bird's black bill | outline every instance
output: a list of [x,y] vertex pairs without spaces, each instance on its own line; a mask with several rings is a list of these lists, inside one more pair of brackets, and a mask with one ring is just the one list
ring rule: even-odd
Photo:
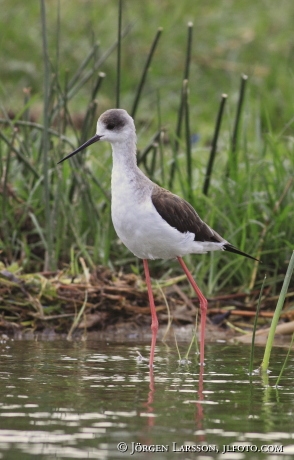
[[102,136],[100,136],[96,134],[96,135],[91,138],[75,150],[57,163],[58,164],[59,164],[83,150],[87,147],[96,142],[100,140]]
[[238,254],[256,261],[261,262],[259,259],[257,259],[250,255],[236,248],[232,245],[228,244],[225,244],[223,247],[223,249],[229,252],[233,253]]

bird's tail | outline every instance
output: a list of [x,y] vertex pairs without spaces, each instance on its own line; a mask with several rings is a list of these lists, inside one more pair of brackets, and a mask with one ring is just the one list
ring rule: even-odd
[[251,259],[260,262],[260,260],[255,258],[248,254],[244,252],[243,252],[236,248],[232,245],[228,243],[223,246],[223,249],[229,252],[235,253]]

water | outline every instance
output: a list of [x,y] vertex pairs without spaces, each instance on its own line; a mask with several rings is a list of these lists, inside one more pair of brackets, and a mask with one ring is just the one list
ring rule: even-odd
[[[290,460],[294,454],[294,422],[293,357],[289,359],[286,371],[278,389],[274,386],[286,353],[285,349],[276,348],[272,356],[272,372],[267,381],[257,374],[250,380],[247,372],[250,349],[245,346],[229,346],[225,344],[207,344],[206,349],[206,364],[203,376],[199,375],[199,368],[195,355],[191,354],[191,364],[179,366],[175,344],[157,346],[153,378],[149,373],[147,363],[137,363],[137,349],[147,358],[149,347],[143,344],[126,344],[103,342],[66,342],[8,341],[0,344],[0,457],[6,460],[29,459],[143,459],[147,458],[216,459],[280,459],[281,455],[275,450],[283,451],[283,459]],[[263,349],[256,349],[256,363],[260,364]],[[183,356],[187,352],[188,344],[179,347]],[[266,453],[257,452],[261,447]]]

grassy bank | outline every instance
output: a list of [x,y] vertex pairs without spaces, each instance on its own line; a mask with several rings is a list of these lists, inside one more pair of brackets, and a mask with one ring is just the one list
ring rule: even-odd
[[[186,198],[196,207],[201,217],[233,244],[245,251],[261,257],[263,264],[258,267],[251,261],[229,254],[213,254],[187,258],[200,285],[209,297],[224,291],[252,290],[259,287],[265,271],[267,275],[266,289],[272,295],[279,290],[293,246],[293,90],[292,63],[293,45],[290,41],[293,20],[292,1],[283,1],[280,7],[267,2],[208,2],[200,6],[190,1],[134,2],[126,0],[123,5],[121,59],[120,106],[134,112],[139,82],[145,81],[135,114],[138,137],[138,159],[141,167],[153,180]],[[5,13],[2,17],[1,97],[2,113],[0,128],[0,205],[1,213],[0,234],[1,268],[17,272],[16,266],[24,272],[66,270],[74,276],[83,271],[79,261],[83,259],[90,270],[99,265],[138,273],[141,264],[117,240],[110,218],[110,182],[111,156],[109,146],[103,144],[92,148],[61,167],[56,162],[93,134],[97,117],[103,110],[115,106],[117,98],[117,2],[101,1],[44,3],[42,19],[39,2],[29,6],[12,1],[3,1]],[[222,92],[227,94],[209,187],[205,195],[203,189]],[[233,141],[242,73],[249,76],[234,142]],[[153,263],[152,271],[162,278],[168,278],[177,264],[158,261]],[[150,51],[159,27],[164,27],[151,59]],[[22,34],[24,17],[30,25],[27,35]],[[148,54],[151,60],[147,74],[143,73]],[[188,77],[188,86],[183,86],[183,77]]]

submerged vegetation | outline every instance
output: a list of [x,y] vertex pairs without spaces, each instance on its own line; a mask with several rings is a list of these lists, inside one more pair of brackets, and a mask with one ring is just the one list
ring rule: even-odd
[[[267,3],[242,1],[237,6],[211,1],[200,7],[187,0],[180,2],[122,2],[121,35],[117,34],[117,2],[86,2],[85,12],[69,2],[48,3],[42,0],[40,10],[7,1],[6,16],[0,20],[8,23],[9,15],[14,15],[14,27],[1,25],[8,44],[15,43],[16,49],[4,54],[0,132],[0,272],[0,299],[10,322],[21,320],[23,326],[35,323],[9,307],[7,296],[21,288],[35,316],[54,316],[50,300],[57,300],[56,309],[62,308],[60,279],[85,275],[85,267],[93,273],[99,265],[138,276],[140,264],[117,239],[110,219],[110,181],[111,157],[109,145],[95,145],[62,166],[56,165],[59,160],[94,134],[97,117],[101,112],[118,104],[129,111],[135,119],[138,137],[138,164],[152,180],[189,200],[204,220],[234,245],[262,260],[262,265],[232,254],[220,253],[189,257],[189,264],[204,293],[211,298],[226,292],[247,294],[248,307],[254,307],[265,272],[264,296],[270,298],[279,293],[293,248],[294,193],[293,186],[293,74],[292,64],[293,44],[288,42],[293,22],[291,1],[283,1],[283,9]],[[173,262],[155,261],[152,268],[165,283],[177,267]],[[29,8],[33,24],[26,38],[21,33],[19,15]],[[36,296],[25,295],[29,275],[40,284]],[[48,290],[48,309],[40,311],[40,299]],[[294,287],[292,280],[289,289],[288,313],[290,318]],[[86,302],[82,288],[80,307]],[[89,308],[97,305],[91,301]]]

